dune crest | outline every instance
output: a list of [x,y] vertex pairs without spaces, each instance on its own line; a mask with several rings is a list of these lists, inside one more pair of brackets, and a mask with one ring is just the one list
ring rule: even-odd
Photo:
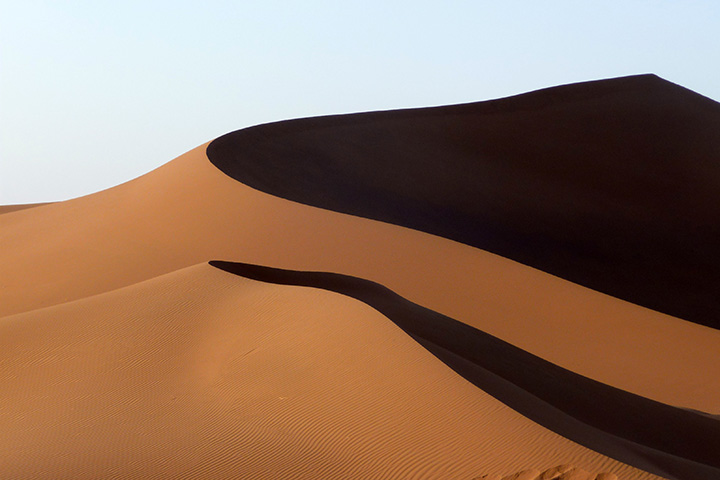
[[36,480],[118,478],[470,479],[479,474],[537,480],[718,480],[720,468],[720,327],[720,249],[720,104],[651,75],[563,86],[478,104],[294,120],[248,128],[211,141],[134,180],[85,197],[39,206],[0,206],[0,478]]
[[521,469],[526,464],[548,464],[559,454],[588,470],[612,471],[632,480],[655,480],[659,477],[628,466],[579,445],[523,417],[458,376],[377,311],[350,297],[314,288],[275,285],[242,278],[202,263],[118,290],[48,308],[6,317],[0,321],[0,432],[0,478],[36,480],[117,478],[130,479],[370,479],[402,478],[466,480],[479,471]]
[[715,419],[699,413],[654,402],[588,379],[544,361],[485,333],[408,301],[383,286],[364,280],[333,273],[290,271],[252,265],[212,261],[211,265],[246,278],[285,285],[294,285],[326,289],[355,298],[375,308],[464,378],[530,419],[580,444],[637,467],[673,478],[687,478],[713,480],[720,475],[720,459],[716,456],[720,448],[720,423]]
[[300,119],[252,127],[224,135],[208,145],[208,158],[225,173],[253,188],[306,204],[413,228],[487,250],[604,293],[700,324],[720,328],[720,254],[716,246],[720,243],[720,104],[651,74],[553,87],[503,99],[461,105]]
[[[215,258],[295,270],[340,272],[380,283],[408,299],[498,337],[554,363],[604,383],[666,403],[720,414],[720,367],[715,354],[720,348],[720,332],[614,299],[490,253],[452,241],[402,227],[306,206],[256,191],[225,175],[210,163],[202,145],[150,173],[128,183],[86,197],[0,216],[0,316],[46,307],[116,289]],[[656,366],[665,365],[661,373]]]

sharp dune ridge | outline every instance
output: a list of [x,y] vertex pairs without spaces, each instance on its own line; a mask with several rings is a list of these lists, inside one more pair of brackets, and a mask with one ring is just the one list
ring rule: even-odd
[[[714,353],[720,348],[719,332],[617,300],[481,250],[405,228],[305,206],[256,191],[224,175],[209,162],[202,145],[149,174],[115,188],[70,201],[0,216],[0,316],[59,304],[126,286],[214,258],[275,266],[288,269],[339,272],[379,282],[408,299],[494,335],[550,361],[594,379],[666,403],[713,413],[720,413],[720,369]],[[676,352],[670,360],[666,352]]]
[[207,147],[210,160],[227,174],[252,187],[299,202],[418,229],[490,251],[628,301],[715,328],[720,328],[720,253],[716,247],[720,242],[720,194],[716,186],[720,183],[720,104],[651,74],[550,88],[505,99],[463,105],[302,119],[247,128],[216,139]]
[[202,263],[130,286],[64,304],[5,317],[0,322],[0,373],[3,379],[0,448],[0,470],[6,479],[100,478],[325,478],[329,479],[436,478],[466,480],[482,474],[524,470],[530,465],[555,465],[560,458],[590,472],[612,472],[620,478],[651,480],[659,478],[587,449],[521,416],[450,370],[382,315],[355,299],[320,289],[270,284],[242,278]]
[[0,444],[0,478],[360,478],[629,480],[717,478],[720,330],[718,326],[718,103],[649,74],[556,87],[513,97],[474,104],[292,120],[237,131],[202,145],[148,174],[108,190],[65,202],[0,207]]
[[[327,289],[356,298],[372,306],[421,343],[431,352],[468,380],[529,418],[547,426],[573,440],[631,464],[670,478],[714,479],[720,477],[720,423],[717,419],[643,398],[580,376],[543,360],[485,333],[408,301],[382,286],[368,281],[333,273],[288,271],[253,265],[214,261],[211,265],[231,273],[260,281]],[[561,412],[547,412],[541,402],[548,404]],[[514,387],[530,394],[521,399]]]

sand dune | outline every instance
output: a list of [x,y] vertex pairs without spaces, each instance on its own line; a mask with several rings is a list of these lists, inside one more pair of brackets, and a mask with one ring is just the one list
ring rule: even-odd
[[0,361],[2,376],[0,431],[0,470],[4,478],[426,478],[469,479],[482,474],[524,469],[529,465],[551,465],[562,459],[588,470],[613,472],[623,478],[655,478],[573,443],[519,415],[459,377],[379,313],[355,299],[316,289],[273,285],[240,278],[202,264],[115,291],[48,308],[6,317],[0,323]]
[[297,285],[328,289],[361,300],[381,312],[466,379],[529,418],[587,446],[636,466],[677,478],[712,479],[720,477],[720,424],[717,419],[685,409],[667,406],[588,379],[552,364],[485,333],[407,301],[380,285],[364,280],[337,274],[290,271],[252,265],[226,262],[210,262],[214,266],[243,277],[286,285]]
[[[720,414],[720,368],[714,355],[720,348],[720,331],[682,321],[612,298],[486,252],[448,240],[401,227],[306,206],[261,193],[227,177],[209,163],[203,145],[143,177],[115,188],[73,200],[0,217],[0,296],[0,315],[31,310],[111,290],[215,258],[301,270],[338,272],[378,282],[414,302],[474,326],[552,362],[589,377],[662,402]],[[671,359],[666,352],[677,352]]]
[[[710,465],[720,411],[720,330],[709,327],[717,310],[716,218],[717,162],[711,161],[717,103],[648,76],[572,86],[476,105],[283,122],[229,135],[199,147],[140,178],[97,194],[35,208],[0,210],[0,260],[0,373],[2,380],[0,478],[457,478],[541,474],[554,465],[571,464],[578,468],[558,473],[570,479],[606,472],[625,480],[657,478],[560,436],[535,421],[563,430],[540,416],[543,391],[557,394],[543,401],[591,427],[641,446],[620,443],[613,455],[669,479],[703,478],[658,458],[667,455]],[[313,288],[262,283],[230,275],[206,265],[215,259],[301,271],[334,272],[375,282],[465,328],[493,336],[562,376],[545,379],[534,392],[526,383],[539,380],[521,367],[512,383],[531,396],[525,418],[451,370],[379,312],[353,298]],[[592,396],[593,389],[573,388],[573,375],[621,392],[619,399],[639,396],[659,409],[638,407],[629,435],[620,421],[612,428],[573,395]],[[631,136],[614,138],[597,119],[611,112]],[[466,179],[429,161],[432,151],[458,161]],[[683,436],[708,429],[707,444],[669,438],[666,432],[676,427]],[[569,111],[592,133],[583,133],[556,119]],[[502,160],[468,171],[469,160],[477,156]],[[352,151],[359,171],[337,162],[338,154]],[[538,152],[539,161],[559,154],[560,164],[528,162],[527,152]],[[564,431],[594,449],[599,437]],[[524,144],[502,130],[517,120]],[[509,258],[479,249],[505,244]],[[469,127],[483,133],[481,145],[466,138]],[[621,179],[594,183],[598,170]],[[575,210],[557,193],[572,192]],[[314,198],[296,197],[297,189],[317,194]],[[501,169],[477,184],[489,167]],[[677,132],[675,140],[662,138],[658,132]],[[613,137],[613,144],[598,146],[597,139]],[[460,364],[475,354],[470,350],[456,359]],[[598,264],[622,273],[612,278]],[[391,162],[400,170],[375,169]],[[474,190],[490,203],[475,202]],[[367,204],[369,212],[347,208]]]
[[617,297],[702,324],[720,328],[720,276],[720,223],[720,164],[717,153],[720,148],[720,104],[651,74],[557,87],[494,101],[445,107],[293,120],[239,130],[213,141],[208,148],[209,159],[222,170],[243,183],[266,192],[303,203],[410,227],[476,246]]

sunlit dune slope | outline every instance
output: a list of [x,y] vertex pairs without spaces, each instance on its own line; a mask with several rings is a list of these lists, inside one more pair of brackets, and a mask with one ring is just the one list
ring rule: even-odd
[[118,290],[59,305],[0,319],[0,432],[0,471],[3,478],[23,479],[168,478],[358,478],[423,478],[464,479],[570,463],[588,472],[610,472],[625,480],[658,478],[588,450],[529,421],[456,375],[385,317],[363,303],[336,293],[303,287],[281,286],[244,279],[201,264]]
[[465,105],[302,119],[252,127],[225,135],[209,144],[209,159],[225,172],[251,187],[299,202],[402,225],[452,239],[490,251],[628,301],[692,321],[720,328],[720,113],[719,103],[650,74],[555,87],[504,99]]
[[650,74],[560,87],[478,104],[295,120],[253,127],[220,137],[135,180],[101,192],[65,202],[0,207],[0,478],[494,478],[561,480],[631,480],[643,479],[716,480],[720,466],[720,361],[720,249],[720,104]]
[[478,387],[530,419],[588,447],[634,466],[674,479],[715,480],[720,476],[720,427],[718,420],[704,414],[655,402],[596,382],[554,365],[483,332],[406,300],[381,285],[353,277],[323,272],[298,272],[240,263],[211,261],[211,265],[247,278],[287,285],[297,285],[328,289],[361,300],[379,311],[454,370]]
[[448,240],[393,225],[306,206],[258,192],[223,174],[208,161],[203,145],[151,173],[123,185],[82,198],[0,216],[0,315],[27,311],[104,292],[211,259],[233,260],[292,269],[338,272],[379,282],[406,298],[499,337],[548,360],[599,381],[666,403],[720,413],[720,367],[715,357],[720,348],[720,332],[623,302],[489,253]]

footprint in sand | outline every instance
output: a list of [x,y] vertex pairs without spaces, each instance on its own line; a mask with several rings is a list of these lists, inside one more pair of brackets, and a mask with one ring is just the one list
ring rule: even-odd
[[616,475],[609,473],[600,473],[596,474],[588,472],[580,468],[575,467],[571,465],[561,465],[542,472],[536,469],[523,470],[517,473],[502,477],[498,475],[487,475],[473,478],[473,480],[618,480]]

